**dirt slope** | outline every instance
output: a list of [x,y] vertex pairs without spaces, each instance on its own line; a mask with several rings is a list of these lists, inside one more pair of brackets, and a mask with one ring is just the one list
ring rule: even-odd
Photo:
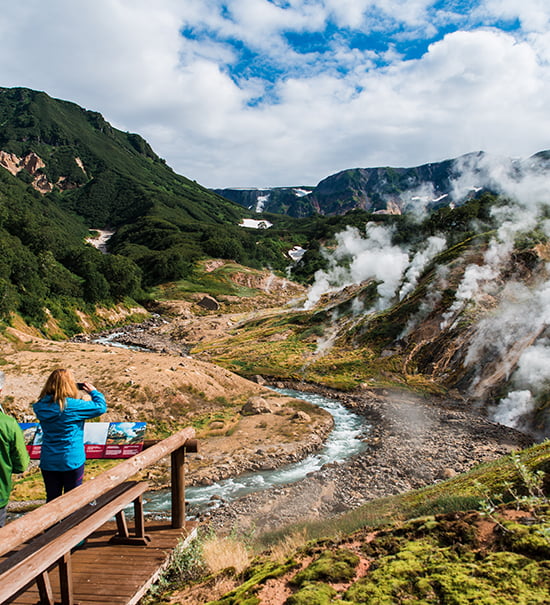
[[[32,408],[49,373],[57,367],[70,367],[78,381],[89,381],[105,394],[108,402],[108,412],[101,417],[101,421],[148,421],[148,438],[164,437],[184,426],[195,425],[199,441],[199,454],[189,458],[189,481],[205,483],[249,469],[258,462],[260,444],[264,452],[262,462],[266,467],[277,466],[279,457],[291,459],[317,447],[332,425],[332,418],[322,410],[312,409],[307,423],[295,413],[304,405],[240,377],[220,367],[179,355],[141,352],[116,347],[85,343],[55,342],[28,335],[10,328],[1,340],[3,367],[6,376],[3,407],[20,421],[35,421]],[[17,485],[14,493],[15,499],[41,498],[40,487],[29,491]],[[260,404],[252,415],[241,415],[242,406],[248,402]],[[162,468],[148,477],[162,484],[166,478],[166,469]]]

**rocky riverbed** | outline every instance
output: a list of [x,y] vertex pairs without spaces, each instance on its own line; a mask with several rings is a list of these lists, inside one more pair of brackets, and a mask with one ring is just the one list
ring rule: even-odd
[[[523,433],[491,422],[481,417],[464,402],[421,399],[404,393],[367,391],[354,395],[326,392],[327,396],[341,399],[357,413],[364,415],[372,426],[367,449],[342,463],[327,464],[319,471],[293,484],[255,493],[233,502],[220,502],[218,507],[202,515],[201,520],[217,528],[228,529],[240,528],[244,530],[254,527],[258,531],[269,531],[300,520],[326,518],[357,507],[372,499],[398,494],[428,485],[466,471],[479,463],[489,461],[532,444],[532,439]],[[292,385],[303,390],[308,387]]]
[[[398,494],[437,482],[468,470],[479,463],[491,460],[531,444],[533,439],[523,433],[492,422],[483,417],[464,400],[446,400],[415,397],[411,393],[367,390],[350,395],[303,384],[278,384],[301,390],[310,389],[341,400],[355,412],[364,416],[372,427],[367,439],[368,446],[365,451],[341,463],[326,464],[321,470],[296,483],[255,493],[233,502],[215,499],[211,510],[199,518],[215,527],[224,529],[256,527],[258,531],[267,531],[305,519],[319,519],[332,516],[357,507],[372,499]],[[324,425],[305,440],[277,451],[244,447],[234,451],[229,459],[225,451],[217,463],[215,455],[207,456],[208,464],[200,464],[188,476],[193,485],[206,485],[243,472],[273,468],[296,461],[320,447],[329,427]],[[172,327],[160,317],[152,317],[148,323],[125,327],[117,337],[117,342],[142,347],[161,353],[185,355],[181,340],[176,344],[172,337]]]

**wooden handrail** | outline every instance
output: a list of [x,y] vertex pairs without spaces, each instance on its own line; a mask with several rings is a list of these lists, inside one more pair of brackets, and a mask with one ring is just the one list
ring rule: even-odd
[[[127,459],[91,480],[34,510],[29,512],[0,529],[0,557],[26,541],[31,539],[74,512],[101,496],[114,487],[122,483],[140,471],[170,454],[179,450],[196,451],[195,430],[191,427],[187,427],[132,457]],[[172,493],[183,493],[183,486],[176,486],[172,485]],[[181,510],[176,508],[176,514],[179,515],[178,522],[181,522]],[[179,473],[173,473],[172,477],[177,477]],[[173,503],[177,507],[182,503]]]
[[[7,559],[0,563],[0,602],[4,603],[8,599],[27,587],[41,574],[47,572],[49,568],[63,557],[81,540],[89,535],[104,524],[130,502],[141,495],[147,487],[147,482],[130,482],[121,484],[105,497],[99,497],[97,507],[87,506],[70,516],[46,533],[38,537],[30,544],[25,546]],[[75,526],[79,533],[75,532]]]

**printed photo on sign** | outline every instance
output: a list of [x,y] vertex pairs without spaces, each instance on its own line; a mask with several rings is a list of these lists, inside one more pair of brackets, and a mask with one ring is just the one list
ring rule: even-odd
[[146,426],[146,422],[128,422],[124,423],[111,423],[107,437],[104,458],[130,457],[138,453],[142,450],[144,437]]
[[[86,422],[84,428],[84,446],[87,459],[110,458],[128,458],[142,451],[146,427],[146,422]],[[25,443],[31,459],[39,459],[43,434],[39,423],[19,423],[24,435]]]
[[84,435],[84,441],[86,457],[91,459],[96,458],[104,458],[105,447],[109,425],[109,423],[99,422],[89,422],[85,424]]
[[42,440],[42,431],[40,425],[37,423],[19,423],[19,425],[22,430],[27,450],[31,459],[39,459],[40,455]]
[[38,424],[36,423],[18,423],[23,433],[25,444],[27,446],[27,450],[33,444]]

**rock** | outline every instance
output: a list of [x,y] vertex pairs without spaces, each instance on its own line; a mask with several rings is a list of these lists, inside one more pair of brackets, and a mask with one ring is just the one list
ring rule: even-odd
[[223,421],[219,420],[215,420],[211,422],[210,421],[209,428],[211,430],[219,430],[224,428],[225,424]]
[[208,296],[204,296],[197,304],[202,307],[208,310],[211,310],[216,311],[220,309],[220,304],[212,297]]
[[254,396],[249,399],[241,409],[241,414],[246,415],[253,415],[265,413],[273,413],[273,409],[270,403],[269,403],[262,397],[258,396]]
[[299,422],[311,422],[311,417],[305,412],[301,411],[298,411],[290,418]]

